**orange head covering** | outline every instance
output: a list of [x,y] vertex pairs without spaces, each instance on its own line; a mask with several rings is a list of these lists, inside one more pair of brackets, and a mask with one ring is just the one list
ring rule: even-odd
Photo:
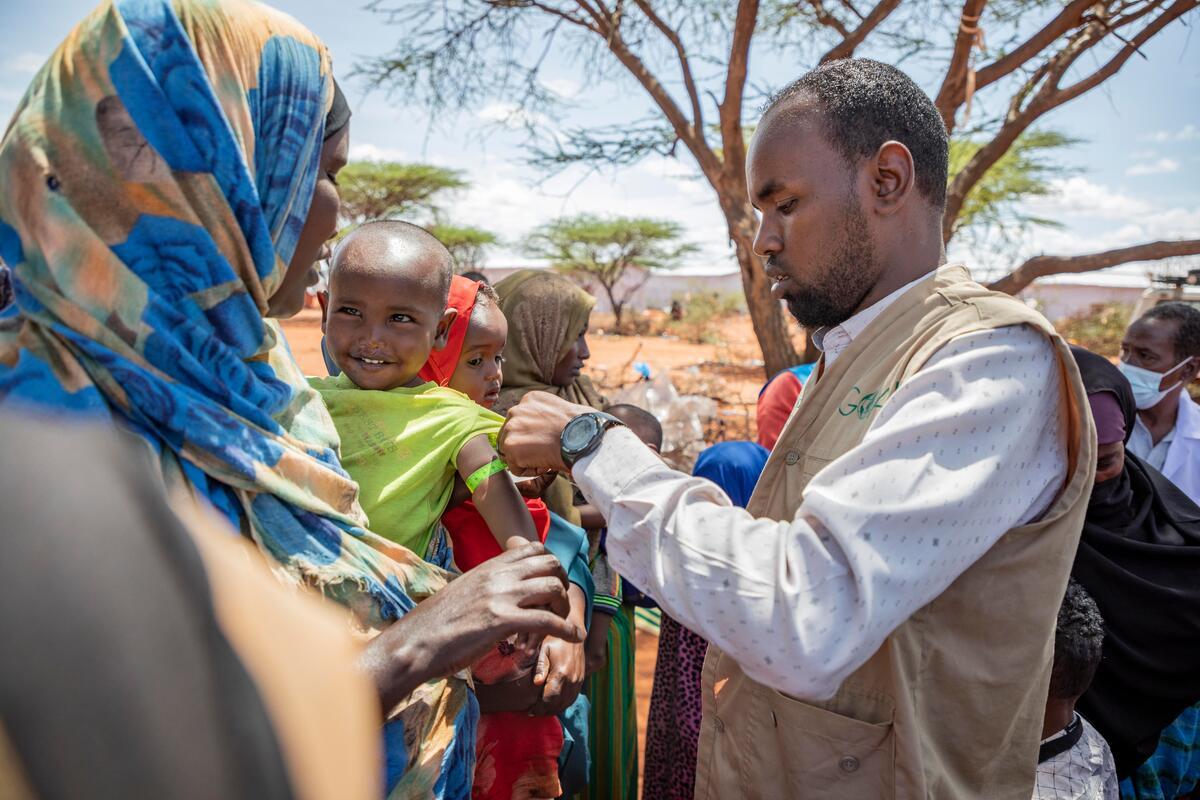
[[447,386],[456,368],[463,347],[471,316],[481,283],[455,274],[452,281],[446,307],[455,309],[458,313],[449,330],[446,347],[432,351],[426,363],[419,372],[419,377],[426,381],[432,381],[441,386]]

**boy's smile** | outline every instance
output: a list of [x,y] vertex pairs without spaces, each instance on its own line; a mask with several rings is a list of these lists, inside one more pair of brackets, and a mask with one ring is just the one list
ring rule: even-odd
[[425,273],[419,258],[407,268],[383,271],[347,269],[336,269],[331,277],[326,330],[327,349],[338,366],[355,385],[362,389],[385,390],[422,384],[418,374],[433,348],[443,346],[447,327],[445,301],[438,289],[422,278]]

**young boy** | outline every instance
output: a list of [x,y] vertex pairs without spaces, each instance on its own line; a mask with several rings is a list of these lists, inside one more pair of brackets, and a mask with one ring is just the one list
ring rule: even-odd
[[446,307],[453,267],[451,255],[434,236],[414,225],[395,220],[367,223],[350,234],[338,247],[330,269],[328,309],[324,326],[328,353],[342,373],[337,377],[309,379],[327,404],[341,439],[342,464],[360,487],[360,502],[375,532],[427,556],[433,535],[450,500],[456,473],[463,481],[497,541],[502,544],[510,535],[537,541],[537,533],[525,505],[492,445],[503,421],[459,393],[424,380],[418,374],[434,349],[443,347],[456,312]]
[[1088,688],[1100,662],[1104,632],[1103,621],[1095,602],[1081,585],[1071,578],[1058,615],[1052,671],[1046,707],[1033,800],[1116,800],[1119,795],[1114,763],[1109,747],[1103,738],[1075,709],[1075,704]]

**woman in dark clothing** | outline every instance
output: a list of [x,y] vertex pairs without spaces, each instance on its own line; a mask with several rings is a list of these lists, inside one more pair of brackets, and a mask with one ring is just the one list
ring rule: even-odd
[[1136,408],[1128,382],[1108,360],[1080,348],[1073,348],[1097,423],[1100,461],[1073,573],[1097,601],[1106,622],[1103,661],[1089,690],[1081,699],[1078,707],[1110,743],[1121,778],[1137,777],[1122,785],[1123,796],[1176,796],[1174,792],[1142,791],[1133,785],[1153,781],[1138,768],[1155,752],[1165,728],[1200,699],[1200,546],[1200,508],[1166,478],[1124,448],[1134,424]]

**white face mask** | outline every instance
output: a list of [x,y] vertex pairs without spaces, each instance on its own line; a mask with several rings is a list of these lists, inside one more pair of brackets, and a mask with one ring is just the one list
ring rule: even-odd
[[1158,404],[1168,394],[1181,385],[1182,381],[1178,381],[1165,389],[1160,391],[1159,387],[1164,376],[1182,367],[1193,359],[1189,357],[1178,364],[1162,373],[1131,365],[1123,361],[1119,362],[1118,368],[1131,384],[1136,405],[1139,410],[1148,409]]

